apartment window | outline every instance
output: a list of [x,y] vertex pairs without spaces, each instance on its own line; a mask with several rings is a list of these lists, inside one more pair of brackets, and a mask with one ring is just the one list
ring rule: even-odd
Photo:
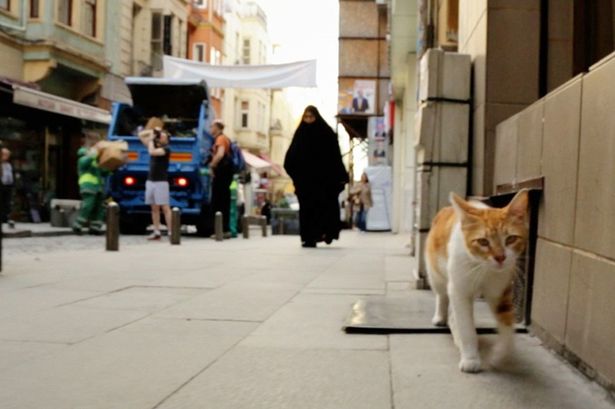
[[220,65],[221,63],[221,52],[214,47],[212,47],[214,46],[210,47],[210,54],[209,63],[213,65]]
[[208,0],[196,0],[194,3],[196,7],[204,9],[208,7]]
[[164,54],[169,55],[173,55],[173,25],[174,15],[165,15],[163,18],[163,50]]
[[242,60],[243,64],[250,64],[251,55],[251,44],[250,39],[244,39],[243,42],[242,56]]
[[248,121],[249,117],[249,102],[247,101],[241,101],[240,119],[240,123],[242,128],[247,128],[249,123]]
[[261,103],[259,103],[258,108],[259,113],[258,111],[259,116],[258,121],[258,130],[266,133],[265,124],[265,113],[266,109],[265,104]]
[[265,64],[266,62],[266,45],[263,43],[261,43],[260,46],[261,47],[260,54],[260,58],[261,56],[260,62],[261,64]]
[[85,34],[92,37],[96,37],[96,20],[97,0],[84,0],[83,5],[82,31]]
[[151,39],[151,54],[152,64],[155,70],[158,70],[162,68],[163,40],[163,17],[161,13],[153,13],[152,16]]
[[[30,3],[30,18],[39,18],[40,14],[39,13],[40,1],[38,0],[31,0]],[[8,1],[10,0],[6,0]]]
[[72,12],[73,4],[72,0],[59,0],[58,7],[58,20],[59,22],[68,26],[72,26]]
[[206,48],[206,44],[204,43],[195,43],[193,46],[193,60],[201,62],[205,62]]
[[11,9],[11,0],[0,0],[0,9],[7,11],[10,11]]
[[216,63],[215,59],[216,57],[216,51],[214,46],[210,47],[210,51],[209,62],[210,64],[215,65]]

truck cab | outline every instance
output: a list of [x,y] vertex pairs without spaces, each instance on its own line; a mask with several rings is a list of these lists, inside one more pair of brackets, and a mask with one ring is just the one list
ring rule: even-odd
[[145,204],[145,184],[148,176],[150,156],[147,149],[138,137],[138,133],[150,118],[154,116],[161,118],[165,124],[165,130],[169,133],[171,154],[169,167],[170,205],[181,210],[181,224],[194,225],[200,235],[210,235],[212,230],[212,219],[210,209],[210,179],[206,166],[210,156],[210,149],[214,141],[209,132],[209,126],[213,116],[208,99],[208,91],[205,82],[174,80],[159,78],[150,78],[132,77],[125,80],[131,93],[133,104],[114,103],[112,110],[112,118],[108,135],[108,140],[123,140],[129,144],[128,162],[114,173],[108,180],[108,192],[120,208],[120,228],[123,233],[144,233],[146,228],[151,222],[150,206]]

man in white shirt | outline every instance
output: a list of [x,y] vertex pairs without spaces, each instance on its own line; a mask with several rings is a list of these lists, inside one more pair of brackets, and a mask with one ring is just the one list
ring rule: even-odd
[[14,228],[14,223],[10,218],[12,199],[12,195],[14,183],[14,178],[13,169],[10,160],[11,151],[6,148],[2,148],[1,153],[1,168],[0,179],[2,191],[2,196],[1,211],[2,223],[8,223],[11,228]]

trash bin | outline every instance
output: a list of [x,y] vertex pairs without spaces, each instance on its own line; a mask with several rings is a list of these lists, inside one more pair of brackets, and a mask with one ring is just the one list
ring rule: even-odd
[[299,235],[299,212],[296,210],[285,208],[271,208],[271,227],[273,235]]
[[50,218],[51,226],[56,227],[71,227],[77,217],[82,202],[78,200],[62,199],[52,199],[50,206]]

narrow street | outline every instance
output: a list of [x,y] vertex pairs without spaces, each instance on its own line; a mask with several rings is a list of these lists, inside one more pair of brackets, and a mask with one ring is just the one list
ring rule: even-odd
[[141,237],[122,237],[120,253],[103,252],[103,238],[69,237],[5,240],[3,272],[0,276],[0,404],[3,409],[128,408],[132,409],[175,408],[312,408],[351,409],[470,408],[542,409],[613,408],[604,390],[589,381],[527,334],[517,336],[517,352],[509,367],[476,375],[462,374],[457,368],[458,354],[449,335],[347,335],[340,328],[357,298],[373,296],[413,297],[405,237],[388,234],[343,232],[342,240],[329,247],[302,250],[295,236],[254,237],[221,242],[185,237],[181,246],[171,246],[165,241],[150,244]]

